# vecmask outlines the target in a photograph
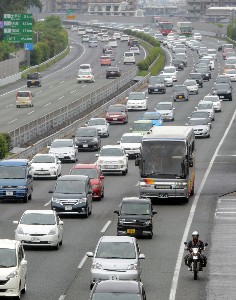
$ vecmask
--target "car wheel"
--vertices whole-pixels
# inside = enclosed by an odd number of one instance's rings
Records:
[[[56,246],[54,246],[54,250],[57,250],[55,251],[59,250],[60,247],[59,242],[60,241],[58,241]]]
[[[104,198],[104,188],[101,193],[101,198]]]
[[[91,215],[92,213],[92,202],[91,204],[91,208],[89,209],[89,213],[87,214]]]
[[[23,203],[28,203],[29,198],[28,193],[23,199]]]
[[[89,216],[89,207],[86,208],[86,213],[84,214],[85,218],[88,218]]]
[[[25,283],[23,289],[21,291],[22,294],[25,294],[27,289],[26,286],[26,277],[25,279]]]
[[[151,232],[151,234],[147,236],[148,239],[152,239],[153,235],[153,232]]]
[[[164,89],[163,94],[166,94],[166,90],[165,91]]]

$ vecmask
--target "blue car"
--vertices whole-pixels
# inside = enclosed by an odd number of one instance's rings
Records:
[[[143,120],[151,120],[154,127],[155,126],[162,126],[163,124],[163,120],[160,113],[158,112],[145,112],[143,116],[140,118]]]

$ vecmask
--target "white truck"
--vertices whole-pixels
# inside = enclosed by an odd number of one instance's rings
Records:
[[[192,23],[190,22],[177,22],[177,30],[176,30],[179,35],[181,35],[188,36],[186,37],[192,36]]]

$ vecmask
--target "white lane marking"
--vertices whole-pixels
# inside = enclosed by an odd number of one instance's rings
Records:
[[[104,233],[107,229],[111,223],[113,221],[109,220],[108,220],[106,224],[104,226],[101,231],[101,233]]]
[[[35,112],[33,111],[29,112],[27,113],[30,114],[31,114]]]
[[[58,83],[61,83],[59,84],[64,83],[64,80]]]
[[[49,89],[54,87],[55,86],[50,86],[48,87]]]
[[[49,103],[45,104],[44,107],[51,105],[50,101]]]
[[[82,268],[88,257],[87,256],[86,254],[81,261],[77,268],[80,269]]]
[[[175,300],[179,276],[182,263],[183,260],[184,248],[183,246],[185,241],[186,241],[189,234],[190,227],[192,223],[194,215],[200,196],[212,167],[220,148],[222,145],[230,129],[236,116],[236,110],[235,110],[233,115],[225,132],[216,149],[214,153],[207,169],[201,182],[200,186],[194,199],[191,208],[184,232],[181,242],[181,243],[177,259],[171,286],[170,294],[169,296],[169,300]]]
[[[69,93],[73,93],[77,91],[78,90],[74,90]]]
[[[217,156],[226,157],[236,156],[236,154],[228,155],[222,155],[218,154]]]
[[[44,206],[48,206],[51,202],[51,200],[49,201],[48,202],[44,204]]]
[[[18,120],[16,119],[13,120],[8,122],[8,124],[12,123]]]
[[[13,106],[13,104],[10,104],[5,107],[7,108]]]
[[[67,295],[61,295],[58,300],[64,300],[66,296]]]
[[[84,87],[86,87],[86,85],[81,86]]]
[[[64,98],[66,96],[61,96],[61,97],[57,99],[60,100]]]
[[[141,48],[143,49],[144,53],[144,60],[146,58],[147,54],[145,49],[142,45]]]
[[[42,91],[39,91],[34,94],[36,95],[42,93]]]

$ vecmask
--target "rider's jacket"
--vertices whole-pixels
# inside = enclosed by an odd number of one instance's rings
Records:
[[[187,245],[188,250],[191,252],[191,249],[194,248],[199,248],[199,252],[200,251],[204,249],[204,243],[202,241],[198,239],[197,241],[193,240],[190,240]]]

